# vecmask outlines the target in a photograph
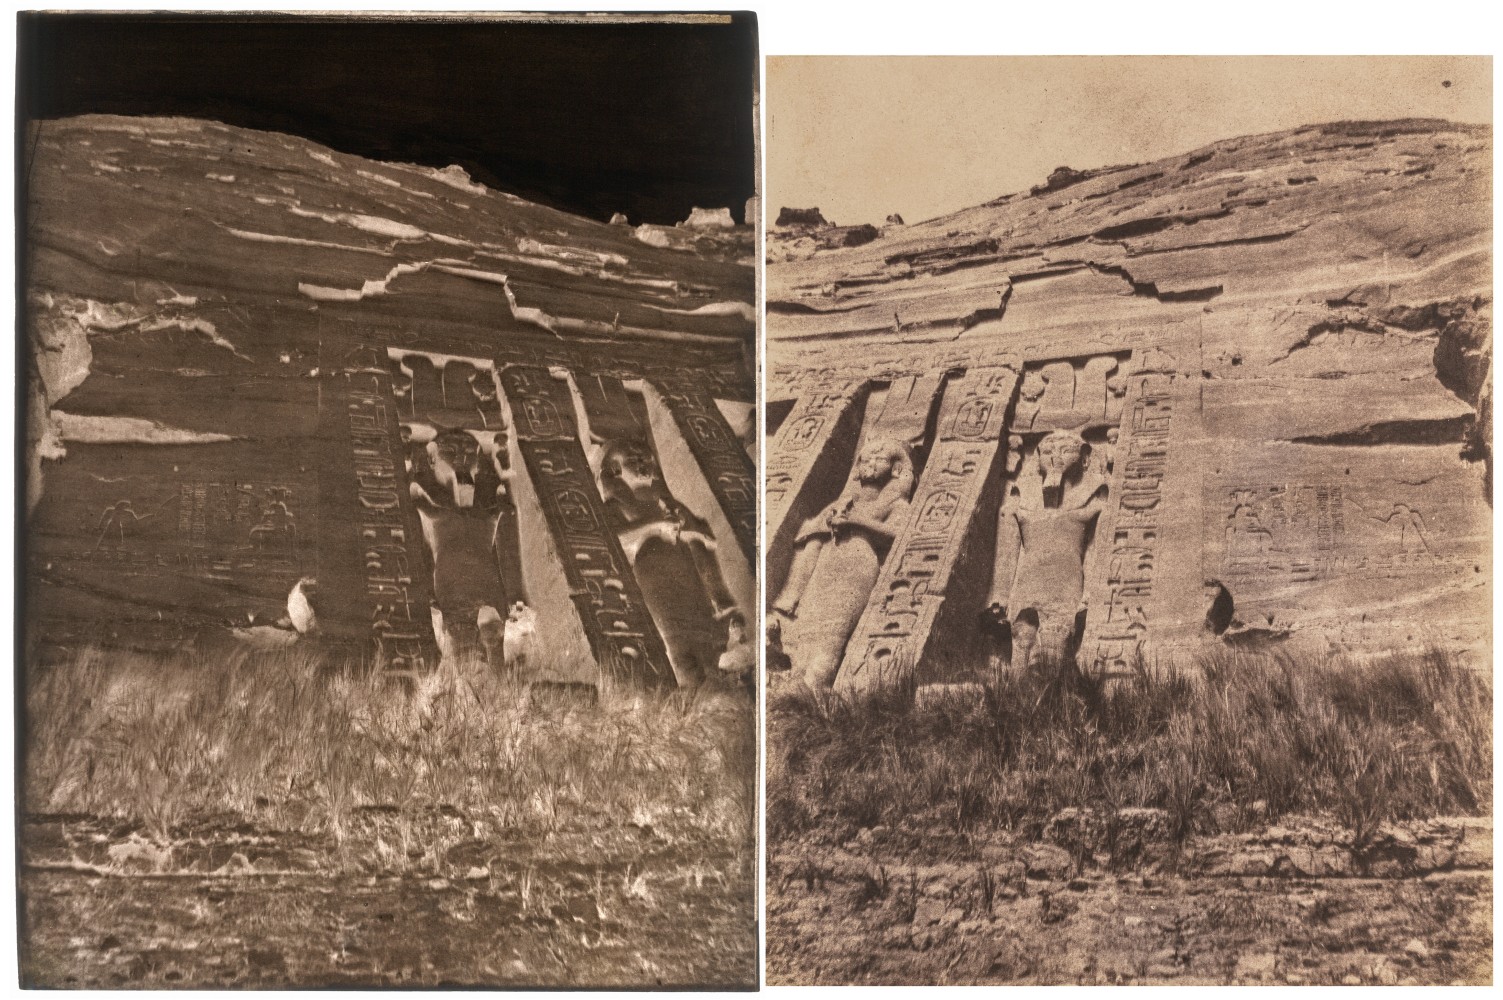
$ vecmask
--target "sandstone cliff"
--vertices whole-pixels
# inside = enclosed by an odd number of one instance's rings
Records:
[[[769,593],[788,570],[790,529],[839,492],[856,438],[892,421],[894,393],[903,392],[901,425],[922,465],[910,522],[897,540],[847,654],[843,677],[884,661],[908,668],[963,652],[931,636],[972,633],[987,586],[998,504],[1043,430],[1075,428],[1096,445],[1098,472],[1115,477],[1088,566],[1085,660],[1120,668],[1138,652],[1205,640],[1207,611],[1221,599],[1220,642],[1280,642],[1292,638],[1374,650],[1430,642],[1484,652],[1490,611],[1491,130],[1415,120],[1335,123],[1223,141],[1151,164],[1056,172],[1031,191],[898,229],[851,249],[768,234],[769,414],[778,432],[769,445]],[[945,421],[970,404],[975,425],[946,431]],[[972,450],[935,467],[952,440]]]
[[[604,534],[593,475],[543,451],[597,446],[624,382],[643,388],[630,406],[634,432],[655,439],[673,489],[717,530],[746,590],[750,560],[738,551],[735,500],[697,466],[716,446],[679,432],[696,420],[746,460],[730,423],[746,419],[754,394],[748,362],[754,340],[753,234],[746,228],[608,227],[475,185],[463,172],[381,163],[331,151],[303,139],[192,120],[93,116],[34,124],[24,147],[27,189],[26,321],[32,340],[28,549],[31,622],[49,642],[177,642],[203,628],[277,619],[297,579],[316,575],[332,620],[352,642],[400,617],[415,636],[426,629],[435,527],[407,507],[423,444],[448,429],[470,435],[480,475],[507,479],[487,523],[519,521],[522,552],[494,552],[513,590],[558,623],[560,643],[576,652],[599,641],[593,598],[567,531],[578,529],[603,553],[595,580],[622,575],[621,550]],[[537,379],[538,399],[498,388],[502,371]],[[638,607],[616,609],[616,632],[645,632]],[[444,486],[468,505],[476,487],[463,469]],[[391,526],[356,528],[390,496]],[[580,481],[548,481],[542,467]]]

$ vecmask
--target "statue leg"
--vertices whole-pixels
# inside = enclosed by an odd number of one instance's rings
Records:
[[[679,634],[669,634],[668,630],[660,629],[667,649],[669,659],[678,687],[682,689],[696,688],[704,679],[705,675],[704,665],[701,661],[701,651],[700,644]]]
[[[809,657],[803,672],[803,680],[806,686],[814,690],[832,690],[840,665],[840,657],[826,650],[820,650]]]
[[[981,613],[979,625],[986,656],[989,682],[994,684],[1000,682],[1004,675],[1012,658],[1012,638],[1011,629],[1000,606],[994,605]]]
[[[1037,642],[1039,630],[1036,615],[1026,612],[1014,619],[1012,623],[1012,646],[1011,667],[1015,670],[1031,669],[1036,663]]]
[[[1071,629],[1069,623],[1060,621],[1056,618],[1052,617],[1040,624],[1035,645],[1037,659],[1042,663],[1061,669],[1067,657]]]
[[[1036,655],[1040,661],[1054,668],[1062,674],[1071,672],[1075,668],[1074,655],[1079,628],[1083,623],[1083,615],[1071,616],[1061,613],[1046,615],[1041,622],[1036,647]]]
[[[773,605],[773,610],[791,617],[796,610],[804,590],[816,567],[825,541],[823,537],[816,536],[807,539],[796,548],[794,557],[785,585]]]
[[[786,627],[793,617],[809,581],[813,574],[824,546],[825,539],[819,535],[806,539],[797,546],[788,577],[780,594],[773,602],[765,624],[765,643],[768,669],[787,670],[792,664],[786,645],[787,638]]]
[[[480,635],[477,625],[478,610],[472,606],[452,605],[441,609],[443,616],[444,628],[448,635],[454,659],[458,662],[465,662],[475,657],[480,651]]]
[[[784,671],[791,669],[791,660],[784,647],[784,631],[788,620],[783,613],[775,609],[767,615],[765,642],[767,670]]]
[[[499,673],[505,670],[504,642],[505,630],[505,621],[497,609],[488,604],[480,608],[477,614],[477,627],[481,649],[488,664],[492,671]]]
[[[721,619],[736,610],[735,602],[726,583],[715,553],[701,544],[691,543],[688,547],[697,573],[704,586],[717,620]]]

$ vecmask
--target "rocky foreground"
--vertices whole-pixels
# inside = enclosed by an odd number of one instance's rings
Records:
[[[1074,809],[1056,816],[1037,843],[994,833],[945,834],[941,817],[869,828],[839,847],[795,841],[774,845],[768,859],[768,984],[1239,984],[1350,985],[1485,984],[1491,982],[1492,828],[1487,819],[1458,818],[1394,825],[1362,845],[1332,823],[1294,816],[1254,833],[1170,840],[1161,810],[1131,808],[1109,817]]]

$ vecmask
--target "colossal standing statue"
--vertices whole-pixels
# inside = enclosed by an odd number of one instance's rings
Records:
[[[1000,509],[994,572],[985,615],[993,627],[1007,624],[1011,626],[1013,667],[1029,667],[1039,662],[1064,664],[1076,639],[1076,623],[1084,594],[1084,565],[1107,490],[1107,480],[1088,463],[1089,446],[1077,432],[1058,429],[1046,435],[1038,445],[1036,458],[1041,484],[1019,478]]]
[[[506,486],[495,464],[505,456],[485,454],[475,436],[465,430],[441,430],[429,444],[413,443],[410,489],[432,547],[435,601],[443,620],[443,628],[454,651],[462,654],[478,645],[493,668],[500,669],[504,662],[504,619],[510,595],[501,574],[497,553],[499,516],[507,502]]]
[[[847,644],[867,604],[889,546],[906,518],[915,478],[909,447],[899,441],[882,438],[867,443],[856,461],[849,484],[834,505],[805,523],[795,539],[795,552],[787,583],[774,603],[769,628],[769,644],[780,649],[785,623],[797,620],[797,636],[789,641],[789,656],[810,688],[832,687]]]
[[[667,647],[669,661],[680,687],[693,687],[717,670],[729,643],[744,642],[744,619],[730,594],[719,567],[716,542],[708,524],[673,497],[651,452],[643,445],[630,441],[607,442],[601,459],[600,488],[614,530],[631,565],[648,610]]]

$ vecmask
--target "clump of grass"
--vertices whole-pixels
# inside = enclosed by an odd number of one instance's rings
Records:
[[[1163,808],[1176,840],[1214,826],[1213,816],[1257,813],[1266,819],[1293,812],[1333,814],[1363,839],[1387,821],[1491,809],[1491,690],[1489,680],[1441,651],[1362,662],[1338,658],[1311,661],[1230,652],[1205,659],[1197,675],[1149,672],[1137,682],[1106,689],[1056,671],[1009,675],[997,681],[986,712],[914,711],[905,691],[856,699],[792,689],[768,698],[768,836],[776,840],[812,831],[839,840],[861,828],[916,817],[962,835],[982,823],[1037,835],[1049,818],[1068,806],[1112,813],[1127,806]]]
[[[156,656],[88,650],[65,662],[32,668],[27,676],[23,808],[30,813],[79,813],[138,822],[159,840],[193,819],[227,814],[280,829],[298,829],[343,840],[360,810],[374,807],[408,813],[442,811],[496,828],[542,834],[564,827],[624,826],[650,819],[661,832],[725,841],[733,850],[755,836],[755,710],[743,699],[732,704],[705,694],[644,695],[602,689],[599,701],[538,706],[529,698],[526,679],[499,675],[480,664],[452,662],[406,691],[376,673],[352,672],[295,646],[287,650]]]

